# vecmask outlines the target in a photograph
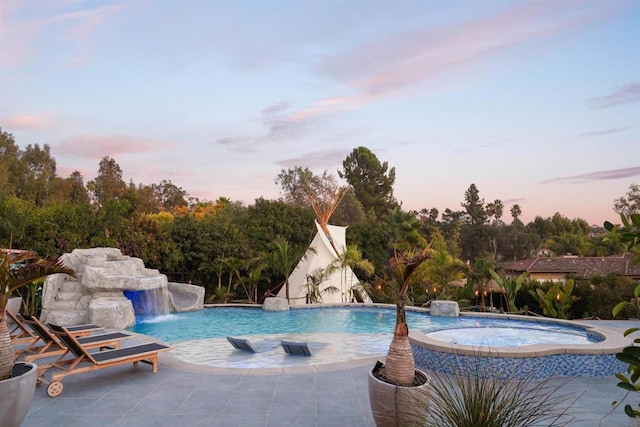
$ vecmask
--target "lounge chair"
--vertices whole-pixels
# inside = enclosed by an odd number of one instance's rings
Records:
[[[22,318],[17,314],[12,313],[8,310],[5,310],[5,315],[13,322],[14,326],[10,330],[10,336],[12,345],[22,344],[31,345],[37,342],[39,339],[25,323],[24,323]]]
[[[37,342],[28,346],[25,348],[16,350],[17,355],[28,353],[23,359],[26,362],[31,362],[40,358],[54,356],[65,353],[67,348],[53,332],[36,317],[24,315],[22,316],[24,323],[28,325],[39,338]],[[130,334],[118,332],[89,335],[90,331],[95,330],[103,331],[103,328],[92,325],[69,327],[76,332],[69,332],[78,338],[78,342],[87,349],[99,348],[101,350],[119,348],[121,339],[130,338]]]
[[[307,356],[311,356],[311,353],[307,343],[305,342],[301,342],[281,341],[281,345],[284,350],[287,354],[296,355]]]
[[[150,364],[154,374],[158,369],[158,356],[160,352],[170,350],[171,347],[154,342],[124,347],[116,349],[90,353],[66,327],[48,324],[55,334],[67,348],[64,354],[60,355],[54,362],[48,365],[38,366],[38,383],[48,383],[47,394],[51,397],[59,396],[63,390],[62,379],[67,376],[120,365],[130,363],[137,367],[138,362]],[[51,381],[46,381],[45,374],[52,367],[63,371],[51,374]],[[69,355],[73,355],[71,359],[65,359]]]
[[[245,351],[247,352],[256,353],[258,352],[256,348],[246,339],[236,338],[227,336],[227,340],[230,342],[233,347],[239,350]]]

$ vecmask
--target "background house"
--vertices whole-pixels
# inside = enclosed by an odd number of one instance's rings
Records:
[[[524,272],[529,272],[529,278],[540,282],[549,281],[564,283],[569,278],[583,279],[595,276],[605,276],[612,274],[628,277],[632,279],[640,279],[640,264],[632,264],[633,254],[623,254],[604,257],[581,257],[568,255],[557,257],[540,257],[517,261],[500,263],[500,266],[508,276],[515,277]]]

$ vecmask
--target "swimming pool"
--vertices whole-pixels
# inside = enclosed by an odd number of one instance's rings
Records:
[[[374,334],[392,334],[395,323],[395,310],[381,307],[322,307],[310,309],[294,309],[282,312],[266,312],[258,308],[220,307],[193,312],[155,316],[151,315],[140,315],[136,317],[136,324],[131,331],[155,337],[167,343],[173,343],[190,340],[234,336],[258,336],[278,334],[295,335],[317,333]],[[469,316],[455,317],[431,317],[427,312],[407,310],[407,321],[410,329],[423,331],[426,335],[448,342],[453,338],[458,344],[503,347],[537,344],[584,344],[602,341],[602,337],[590,334],[583,328],[545,322]]]
[[[209,308],[201,311],[157,316],[138,316],[136,326],[129,330],[157,338],[172,345],[174,356],[187,362],[212,366],[240,368],[257,368],[342,362],[370,357],[384,357],[390,343],[395,323],[395,309],[390,306],[360,307],[339,306],[292,309],[284,312],[265,312],[259,308],[225,307]],[[411,332],[446,346],[461,344],[489,348],[513,346],[518,351],[525,345],[593,345],[603,340],[603,336],[588,332],[585,328],[557,323],[486,316],[432,317],[425,310],[417,311],[409,309],[406,315]],[[313,358],[287,357],[278,346],[280,340],[307,341],[312,350]],[[226,340],[227,335],[248,338],[260,349],[259,353],[249,354],[233,349]],[[467,342],[459,331],[466,331],[472,341]],[[522,340],[526,332],[527,344]],[[500,330],[503,334],[491,333]]]

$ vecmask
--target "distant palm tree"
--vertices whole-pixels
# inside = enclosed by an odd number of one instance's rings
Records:
[[[340,292],[340,289],[332,285],[328,286],[323,289],[321,287],[322,283],[335,271],[336,267],[333,263],[324,268],[320,267],[317,268],[307,275],[307,302],[311,304],[316,303],[321,303],[323,300],[323,293],[331,294]]]
[[[348,289],[344,289],[347,284],[347,267],[351,268],[352,272],[356,268],[369,275],[373,274],[375,268],[370,261],[362,257],[362,253],[358,247],[354,245],[349,245],[339,256],[337,262],[342,270],[341,279],[342,302],[351,302],[353,290],[353,274],[351,275]]]
[[[217,289],[220,289],[222,286],[222,278],[225,270],[224,261],[217,259],[212,261],[201,263],[197,270],[207,273],[214,273],[217,278]]]
[[[240,275],[242,264],[242,260],[234,257],[227,257],[222,260],[226,268],[228,275],[227,293],[232,294],[232,288],[235,288],[234,283],[234,279],[239,280],[235,283],[238,283],[242,280]]]
[[[493,259],[488,256],[476,259],[472,266],[467,269],[467,275],[473,285],[474,285],[479,297],[480,303],[480,311],[485,311],[486,307],[485,295],[486,285],[491,279],[491,270],[495,269],[495,263]]]
[[[246,273],[241,279],[241,284],[250,303],[257,302],[257,296],[258,286],[262,283],[266,281],[267,277],[264,272],[268,265],[262,256],[258,256],[247,260],[243,263],[243,267]]]
[[[277,273],[283,275],[285,279],[286,295],[287,302],[290,302],[290,290],[289,277],[295,268],[298,262],[305,257],[314,252],[312,248],[305,249],[300,247],[291,246],[287,240],[281,236],[278,236],[277,238],[268,244],[269,254],[269,263],[272,269]]]

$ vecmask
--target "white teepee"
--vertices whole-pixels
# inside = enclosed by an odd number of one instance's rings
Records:
[[[309,247],[314,249],[307,251],[307,256],[302,259],[289,277],[290,297],[290,305],[305,305],[307,301],[307,294],[309,293],[308,276],[312,275],[319,269],[323,269],[335,263],[336,267],[319,285],[322,302],[331,304],[353,302],[356,298],[355,293],[359,294],[359,299],[366,303],[372,303],[371,299],[349,266],[342,268],[339,260],[341,255],[346,248],[346,227],[328,225],[326,226],[330,234],[328,236],[323,230],[320,224],[316,221],[317,232]],[[278,293],[279,297],[286,298],[286,290],[284,285]],[[338,292],[323,292],[330,287],[338,288]]]

